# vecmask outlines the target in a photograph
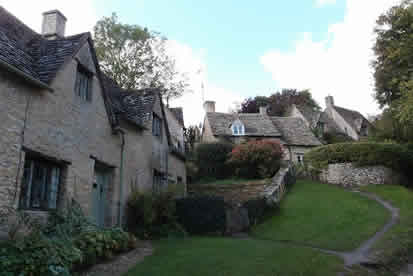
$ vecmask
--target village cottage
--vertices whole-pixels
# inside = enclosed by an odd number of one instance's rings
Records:
[[[215,102],[211,101],[204,102],[205,115],[201,141],[207,143],[212,142],[225,141],[237,144],[253,140],[274,140],[280,142],[285,150],[285,159],[298,163],[302,163],[304,154],[316,146],[321,145],[320,141],[314,135],[303,119],[296,117],[276,117],[267,115],[267,109],[264,107],[260,107],[260,112],[255,114],[251,113],[242,113],[236,114],[215,112]]]
[[[64,36],[66,19],[58,10],[43,13],[42,34],[36,33],[0,6],[0,206],[12,206],[37,214],[44,214],[49,210],[61,208],[72,199],[76,200],[87,214],[98,224],[108,226],[122,224],[126,201],[133,188],[149,192],[156,192],[167,188],[169,182],[179,183],[183,195],[186,190],[186,177],[183,146],[183,118],[164,107],[159,92],[155,88],[138,91],[124,91],[100,72],[90,32],[71,36]]]
[[[340,135],[356,141],[367,137],[372,127],[371,123],[360,113],[357,111],[337,106],[334,103],[334,98],[330,96],[325,97],[326,109],[322,112],[313,109],[307,106],[299,105],[292,105],[288,110],[286,116],[301,118],[307,125],[321,136],[327,133],[334,135]]]

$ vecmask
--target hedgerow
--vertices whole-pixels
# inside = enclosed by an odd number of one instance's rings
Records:
[[[313,171],[318,172],[327,167],[328,164],[352,162],[357,166],[368,166],[381,165],[403,173],[408,177],[413,176],[412,167],[413,169],[413,151],[410,146],[392,143],[360,142],[362,143],[342,143],[334,144],[318,147],[304,155],[304,160],[307,167],[308,168]]]

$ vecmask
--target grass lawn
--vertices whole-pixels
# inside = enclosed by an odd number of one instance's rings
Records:
[[[342,271],[343,263],[338,257],[327,255],[310,249],[296,248],[266,241],[228,239],[230,238],[209,238],[196,237],[187,239],[163,240],[155,243],[156,251],[152,256],[146,258],[144,262],[136,266],[125,275],[132,276],[144,275],[149,276],[272,276],[283,275],[330,276]]]
[[[339,257],[327,254],[305,247],[296,247],[289,244],[277,242],[277,240],[289,240],[312,245],[317,247],[342,251],[357,248],[361,243],[369,238],[385,224],[390,217],[389,212],[377,202],[334,186],[310,181],[298,181],[292,188],[283,201],[280,210],[276,215],[254,229],[251,234],[250,239],[236,239],[216,237],[194,237],[183,239],[171,239],[154,242],[155,250],[153,255],[148,257],[141,263],[132,268],[126,275],[131,276],[143,275],[148,276],[236,276],[316,275],[318,276],[331,275],[344,271],[343,262]],[[406,202],[406,211],[413,212],[413,197],[409,206]]]
[[[379,259],[385,264],[388,269],[399,269],[400,265],[405,264],[408,256],[413,256],[413,191],[400,186],[378,185],[380,186],[372,186],[364,187],[362,190],[376,194],[383,199],[390,202],[394,207],[399,208],[400,216],[399,223],[392,227],[374,247],[376,253]]]
[[[358,247],[361,243],[369,238],[377,232],[390,219],[390,214],[385,208],[375,201],[366,198],[362,196],[332,185],[324,184],[305,180],[307,181],[298,181],[286,197],[282,202],[279,214],[253,229],[252,235],[258,239],[279,240],[288,240],[308,244],[316,247],[341,251],[349,251]]]

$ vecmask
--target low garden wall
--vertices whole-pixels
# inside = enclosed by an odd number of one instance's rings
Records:
[[[199,184],[188,187],[188,193],[190,197],[198,198],[196,201],[200,204],[203,200],[212,201],[203,197],[221,198],[226,203],[225,212],[225,233],[230,234],[245,231],[252,225],[257,224],[267,211],[277,206],[287,191],[288,186],[295,183],[295,174],[294,167],[290,164],[283,165],[275,176],[269,180],[253,181],[240,184],[217,185]],[[207,217],[214,217],[216,214],[208,214]],[[203,212],[210,212],[209,207]],[[199,221],[205,221],[200,216]]]
[[[327,168],[323,169],[319,175],[320,181],[339,185],[346,187],[357,186],[375,185],[386,184],[393,184],[398,185],[402,184],[406,182],[406,178],[400,173],[394,170],[381,165],[377,166],[356,166],[352,163],[338,163],[334,164],[329,164]]]

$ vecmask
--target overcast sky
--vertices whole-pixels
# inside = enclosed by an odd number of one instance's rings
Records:
[[[317,101],[324,107],[324,96],[329,95],[334,96],[336,105],[358,110],[364,114],[375,114],[380,111],[372,96],[374,92],[374,85],[370,63],[373,58],[372,49],[374,41],[373,29],[378,16],[399,1],[395,0],[309,0],[281,1],[267,0],[255,1],[233,0],[229,1],[217,0],[202,1],[184,0],[139,0],[115,1],[73,0],[69,1],[49,0],[34,1],[12,0],[0,0],[0,4],[36,31],[40,31],[42,12],[53,9],[58,9],[68,18],[66,34],[92,31],[95,21],[116,11],[122,22],[144,26],[168,36],[170,53],[175,56],[180,70],[187,72],[193,92],[171,103],[176,106],[183,106],[186,125],[198,123],[203,119],[202,99],[217,101],[217,111],[226,112],[245,98],[260,95],[268,95],[282,88],[310,89]],[[204,82],[204,94],[200,89]]]

